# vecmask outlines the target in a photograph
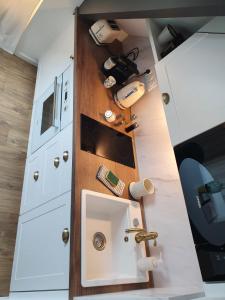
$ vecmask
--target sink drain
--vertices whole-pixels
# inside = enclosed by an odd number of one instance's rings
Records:
[[[106,242],[106,238],[104,234],[100,232],[96,232],[93,237],[93,244],[94,248],[98,251],[101,251],[105,249]]]

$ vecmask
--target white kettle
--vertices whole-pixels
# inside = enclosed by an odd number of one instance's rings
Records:
[[[130,83],[116,92],[115,96],[114,94],[114,99],[117,105],[123,110],[128,108],[135,104],[144,94],[145,92],[145,84],[139,81],[135,81]]]

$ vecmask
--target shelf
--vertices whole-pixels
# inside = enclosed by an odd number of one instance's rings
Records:
[[[154,19],[146,19],[150,43],[152,48],[153,55],[155,63],[156,64],[163,59],[161,56],[161,54],[164,49],[158,42],[158,37],[159,35],[166,25],[170,24],[172,26],[176,29],[178,33],[181,33],[184,38],[184,42],[186,40],[211,20],[211,18],[207,17],[195,17],[191,18],[176,18]],[[169,53],[171,53],[176,49],[176,47],[174,50]]]

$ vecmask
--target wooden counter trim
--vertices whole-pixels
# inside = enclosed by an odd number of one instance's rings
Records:
[[[74,125],[74,154],[72,192],[72,207],[71,218],[72,222],[71,241],[71,257],[70,280],[70,299],[77,296],[124,291],[135,289],[148,288],[153,286],[152,274],[150,272],[150,281],[146,283],[116,285],[85,288],[81,286],[81,236],[80,232],[81,222],[81,191],[83,188],[107,194],[112,194],[105,186],[96,179],[96,172],[102,163],[120,177],[126,184],[126,188],[122,197],[129,199],[128,186],[129,182],[138,180],[137,160],[135,155],[135,160],[136,168],[134,169],[92,154],[80,150],[80,114],[82,113],[94,119],[107,125],[103,119],[102,114],[105,110],[110,109],[116,113],[121,113],[121,111],[115,104],[109,91],[104,88],[99,70],[99,66],[109,55],[105,47],[99,47],[95,45],[88,32],[88,25],[83,22],[76,12],[75,15],[75,62],[74,60],[75,76]],[[130,109],[122,112],[128,121],[130,117]],[[123,128],[115,128],[123,132]],[[134,137],[132,132],[129,136]],[[150,253],[148,247],[146,252]],[[143,204],[141,209],[143,213]],[[143,223],[145,222],[143,214]]]

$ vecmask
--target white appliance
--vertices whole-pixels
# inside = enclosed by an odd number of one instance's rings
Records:
[[[145,92],[145,84],[139,81],[135,81],[130,83],[116,92],[115,96],[114,94],[114,99],[117,105],[123,110],[128,108],[135,104],[144,94]]]
[[[92,37],[97,45],[99,45],[111,43],[116,39],[122,42],[122,41],[128,36],[126,32],[120,29],[120,28],[116,22],[112,20],[99,20],[93,24],[89,30],[89,32]]]
[[[33,108],[33,113],[34,115],[33,120],[33,124],[31,148],[31,152],[33,153],[39,148],[51,139],[64,128],[72,122],[73,114],[73,64],[71,64],[60,76],[56,77],[54,81],[51,85],[42,95],[36,102]]]

